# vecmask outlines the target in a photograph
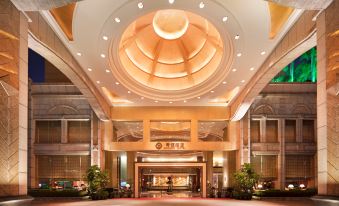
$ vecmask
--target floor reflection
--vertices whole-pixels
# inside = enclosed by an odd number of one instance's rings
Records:
[[[201,197],[201,195],[200,193],[196,193],[189,191],[174,191],[170,193],[169,193],[165,191],[149,191],[145,192],[142,192],[140,195],[141,198],[188,198]]]

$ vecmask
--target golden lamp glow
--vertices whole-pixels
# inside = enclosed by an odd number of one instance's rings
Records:
[[[189,21],[185,12],[181,10],[173,10],[169,9],[167,10],[163,10],[157,11],[153,18],[153,23],[152,21],[153,28],[156,34],[165,39],[171,40],[180,38],[180,37],[186,33],[189,23]]]

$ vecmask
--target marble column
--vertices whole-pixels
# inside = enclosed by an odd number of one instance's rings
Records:
[[[136,152],[132,151],[128,151],[126,155],[127,155],[127,184],[128,182],[131,186],[131,188],[133,188],[134,182],[134,166],[136,154]]]
[[[320,14],[317,19],[317,92],[317,121],[318,169],[318,193],[321,195],[339,196],[339,158],[338,154],[339,148],[339,106],[338,92],[339,86],[338,82],[339,76],[339,31],[338,33],[339,23],[338,13],[339,9],[339,1],[335,0],[324,10]]]
[[[24,14],[17,10],[10,0],[1,0],[0,5],[0,94],[0,147],[0,196],[15,196],[27,194],[27,145],[28,111],[28,30],[27,28],[28,24]]]
[[[275,184],[275,189],[285,190],[285,181],[286,177],[285,172],[285,120],[283,119],[279,119],[278,122],[278,137],[280,149],[278,155],[278,177],[277,184]]]
[[[229,180],[231,174],[229,172],[229,166],[228,168],[229,162],[228,164],[229,157],[229,153],[228,151],[224,151],[223,154],[223,187],[230,187]]]
[[[204,152],[205,160],[206,162],[207,184],[210,183],[212,184],[213,182],[213,151],[206,151],[208,152]]]

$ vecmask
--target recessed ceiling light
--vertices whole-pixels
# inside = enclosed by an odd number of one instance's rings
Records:
[[[130,91],[126,92],[129,94],[132,92]]]
[[[81,56],[83,55],[79,52],[77,52],[78,57],[79,56]]]
[[[241,37],[238,35],[236,35],[235,38],[237,40]]]
[[[153,102],[158,103],[158,101],[156,100]]]
[[[246,80],[241,80],[241,83],[244,83],[245,81]]]
[[[188,101],[186,100],[182,101],[185,103]]]
[[[117,85],[121,84],[119,82],[115,82],[116,86]]]
[[[227,15],[226,17],[225,15],[222,19],[223,22],[226,22],[228,19]]]
[[[143,3],[141,2],[138,3],[138,8],[141,9],[143,8]]]
[[[213,89],[212,91],[209,92],[214,93]]]
[[[197,97],[199,99],[202,97],[199,97],[201,96]]]
[[[100,81],[96,81],[97,84],[100,84]]]
[[[200,9],[201,7],[201,9],[205,7],[205,6],[204,2],[200,2],[199,7]]]
[[[107,36],[103,36],[103,38],[102,36],[103,40],[106,40],[107,42],[108,38]]]
[[[120,18],[117,17],[114,19],[116,23],[120,23],[121,19],[120,21]]]
[[[144,97],[141,97],[141,99],[144,99]]]
[[[105,70],[107,74],[108,73],[111,71],[108,69]]]
[[[223,84],[226,84],[228,82],[224,81]]]
[[[242,53],[238,53],[237,56],[238,57],[242,56]]]
[[[267,52],[263,51],[259,54],[263,55]]]
[[[106,54],[104,54],[99,55],[103,58],[107,57],[104,55]]]
[[[238,70],[234,68],[234,69],[231,70],[234,72],[236,72]]]
[[[173,4],[175,0],[169,0],[169,3],[172,4]]]
[[[251,66],[250,71],[253,71],[254,69],[254,67],[252,67]]]
[[[171,104],[174,102],[169,102]]]
[[[92,69],[90,68],[88,68],[88,71],[92,71]]]

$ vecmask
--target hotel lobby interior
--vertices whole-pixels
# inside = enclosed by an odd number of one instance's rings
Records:
[[[201,205],[306,206],[339,205],[339,0],[25,0],[0,0],[0,205],[127,205]]]

